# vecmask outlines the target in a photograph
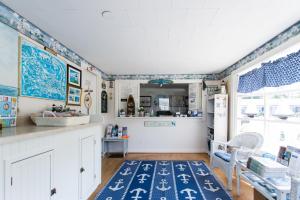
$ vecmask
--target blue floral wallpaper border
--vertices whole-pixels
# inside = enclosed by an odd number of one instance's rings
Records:
[[[201,79],[210,80],[218,80],[218,78],[219,78],[217,74],[133,74],[131,75],[111,75],[111,79],[116,80],[147,80],[162,79],[181,80]]]
[[[230,75],[232,72],[248,63],[256,59],[264,54],[269,51],[279,46],[288,40],[300,34],[300,20],[294,24],[283,31],[279,34],[274,37],[247,55],[232,65],[226,68],[225,70],[218,74],[219,79],[222,79]]]
[[[279,46],[288,40],[300,34],[300,21],[299,21],[288,28],[247,55],[232,65],[228,67],[220,73],[212,74],[142,74],[120,75],[110,75],[104,72],[96,66],[96,69],[100,72],[103,79],[106,80],[126,79],[131,80],[143,80],[160,79],[158,78],[167,79],[198,79],[215,80],[219,80],[224,78],[228,76],[234,71],[244,65],[254,60],[265,53]],[[54,50],[60,55],[73,62],[80,66],[82,62],[85,62],[92,66],[94,66],[80,56],[46,33],[4,4],[0,0],[0,21],[44,46],[45,46]]]
[[[93,66],[93,65],[71,50],[58,41],[42,30],[8,7],[0,1],[0,22],[1,22],[9,26],[19,32],[34,40],[42,45],[54,50],[55,51],[60,55],[78,65],[79,66],[81,66],[81,62],[85,62]],[[109,75],[104,72],[98,68],[97,69],[101,74],[103,79],[109,79]]]

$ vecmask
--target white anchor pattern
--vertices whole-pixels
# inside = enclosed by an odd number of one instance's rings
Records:
[[[200,200],[204,199],[209,200],[209,199],[222,200],[232,200],[231,197],[217,180],[213,174],[203,161],[146,161],[130,160],[124,162],[118,171],[109,182],[97,196],[94,200],[165,200]]]

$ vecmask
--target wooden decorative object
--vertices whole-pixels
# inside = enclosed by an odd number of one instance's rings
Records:
[[[127,115],[130,116],[134,116],[135,114],[135,103],[134,99],[132,95],[129,95],[127,102]]]

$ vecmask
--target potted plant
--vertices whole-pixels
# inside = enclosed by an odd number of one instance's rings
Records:
[[[125,117],[126,115],[125,114],[125,110],[124,109],[120,109],[119,114],[120,117]]]
[[[144,117],[145,115],[145,111],[143,107],[139,107],[138,109],[139,117]]]

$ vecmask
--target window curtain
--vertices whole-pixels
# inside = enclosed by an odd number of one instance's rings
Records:
[[[260,89],[266,87],[277,87],[287,85],[289,85],[293,83],[300,82],[300,49],[299,51],[288,55],[285,57],[280,58],[274,61],[271,61],[266,63],[262,63],[261,67],[253,70],[239,77],[238,92],[241,93],[249,93]]]
[[[265,87],[265,74],[264,69],[265,68],[262,67],[258,68],[248,72],[245,74],[239,77],[238,92],[241,93],[249,93],[260,89],[264,87]]]

